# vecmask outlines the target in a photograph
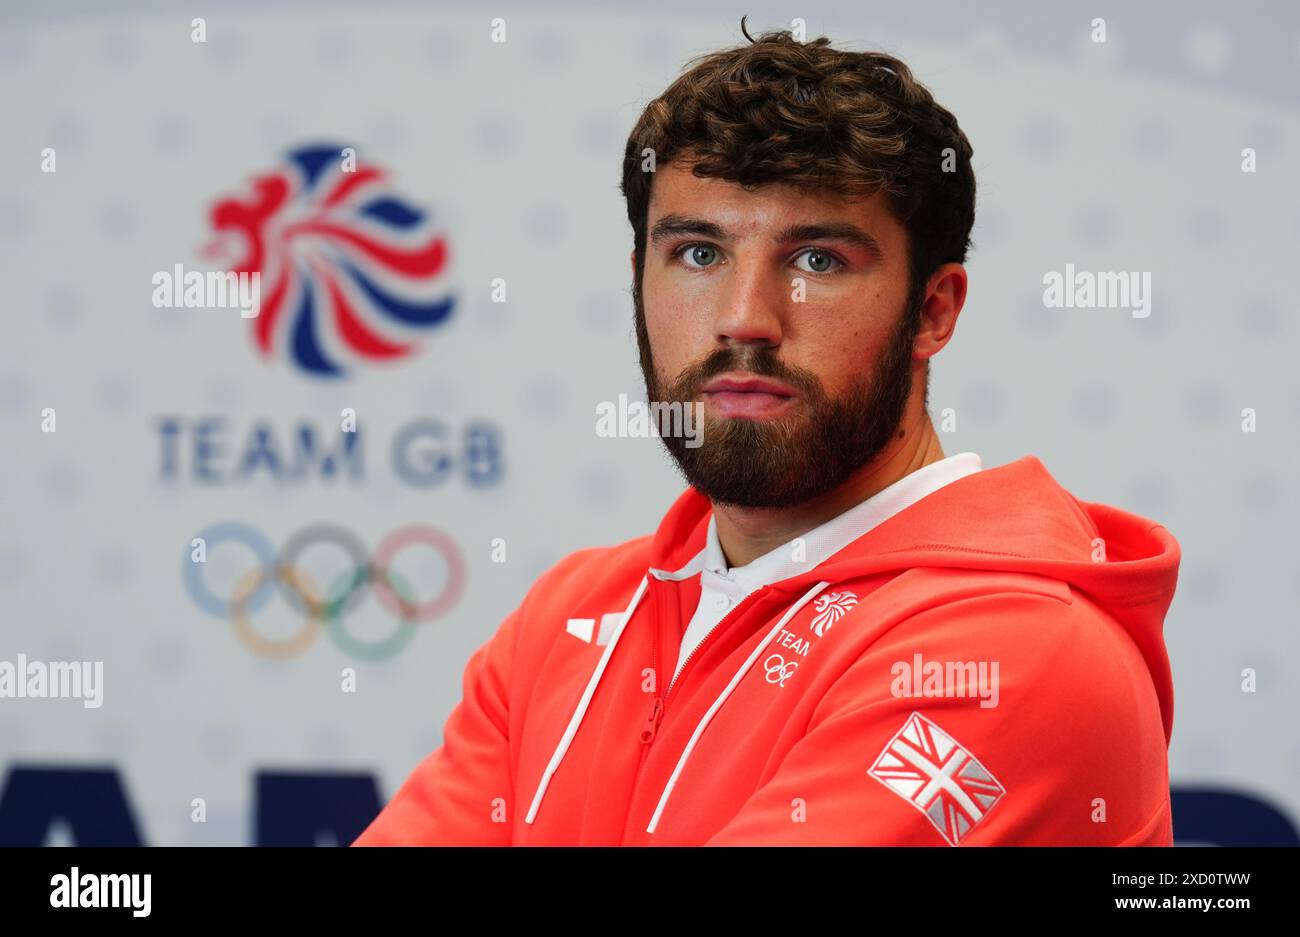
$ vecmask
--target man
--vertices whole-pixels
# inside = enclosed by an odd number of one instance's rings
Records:
[[[1173,690],[1161,628],[1175,585],[1180,548],[1163,526],[1111,507],[1077,501],[1031,456],[990,469],[972,452],[945,457],[927,412],[928,361],[950,340],[968,288],[964,263],[975,210],[971,147],[955,121],[898,60],[771,33],[700,60],[646,109],[628,141],[622,184],[635,237],[632,260],[638,345],[650,400],[703,404],[703,445],[663,439],[689,484],[650,537],[570,555],[545,574],[465,669],[464,698],[446,722],[444,743],[415,770],[357,844],[916,845],[1049,844],[1172,844],[1167,765]]]

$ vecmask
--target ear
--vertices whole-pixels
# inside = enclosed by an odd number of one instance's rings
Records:
[[[913,350],[914,358],[927,360],[940,351],[951,339],[967,294],[968,282],[967,273],[961,264],[949,263],[941,266],[930,278],[920,314],[921,322]]]

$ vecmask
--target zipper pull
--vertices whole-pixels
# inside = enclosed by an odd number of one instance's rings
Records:
[[[663,711],[663,698],[656,696],[654,700],[651,712],[643,726],[640,736],[640,741],[645,744],[652,742],[656,735],[659,721]]]

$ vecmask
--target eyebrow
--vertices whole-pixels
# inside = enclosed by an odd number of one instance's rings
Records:
[[[820,222],[816,223],[789,225],[777,232],[773,240],[777,244],[798,241],[837,241],[857,247],[870,253],[878,262],[884,255],[878,239],[850,222]],[[653,227],[650,234],[650,242],[656,243],[672,237],[688,235],[723,240],[733,239],[731,233],[720,225],[700,218],[678,214],[669,214],[660,219]]]

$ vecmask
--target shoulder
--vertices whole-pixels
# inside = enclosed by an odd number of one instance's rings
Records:
[[[957,576],[944,600],[906,616],[884,639],[892,643],[922,645],[958,659],[981,659],[999,663],[1004,674],[1011,670],[1025,686],[1049,679],[1056,687],[1089,696],[1106,696],[1117,680],[1147,677],[1140,648],[1118,619],[1067,583],[1041,576],[997,573],[986,575]]]
[[[916,646],[940,663],[983,663],[996,682],[996,713],[1007,725],[1017,727],[1040,754],[1055,753],[1064,765],[1096,760],[1122,764],[1142,763],[1150,772],[1167,751],[1161,707],[1170,703],[1161,699],[1142,649],[1120,620],[1090,598],[1067,584],[1058,582],[1040,589],[998,591],[949,602],[917,615],[897,631],[898,647]]]
[[[1083,757],[1149,756],[1166,751],[1162,709],[1171,701],[1162,700],[1142,649],[1120,620],[1067,582],[1031,575],[976,572],[926,578],[928,605],[911,608],[864,649],[850,668],[849,692],[859,685],[874,686],[883,674],[920,669],[946,677],[972,673],[988,675],[987,698],[979,701],[962,695],[944,705],[973,710],[979,721],[1013,726],[1042,751],[1069,750],[1068,762]]]
[[[1140,649],[1119,620],[1069,585],[1030,590],[1006,588],[947,601],[910,615],[883,636],[856,665],[859,691],[871,680],[890,686],[884,708],[899,726],[912,711],[934,721],[1003,785],[1009,797],[1001,821],[985,831],[1005,842],[1116,843],[1164,817],[1168,801],[1167,744],[1162,721],[1162,700]],[[841,697],[840,706],[862,705],[850,695]]]

